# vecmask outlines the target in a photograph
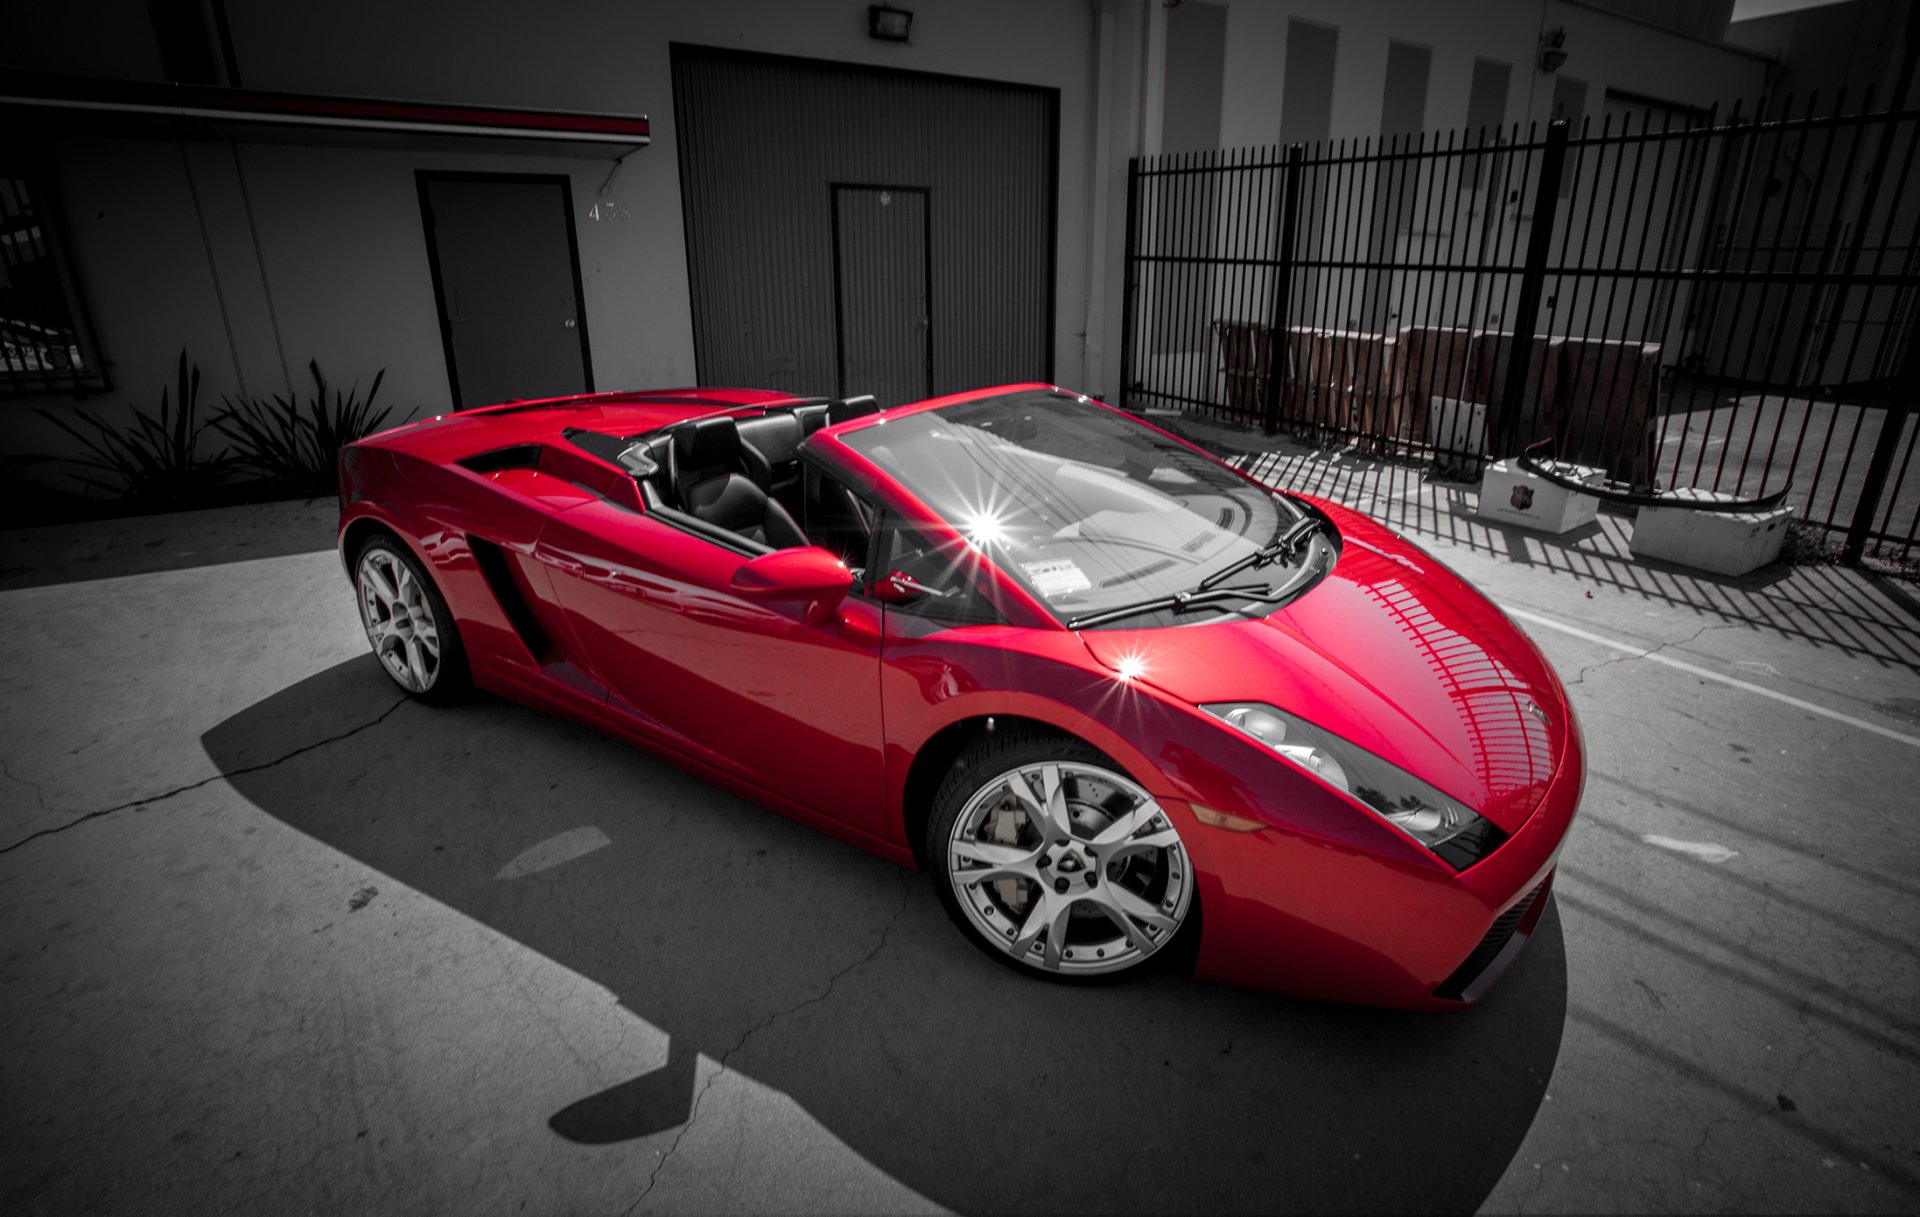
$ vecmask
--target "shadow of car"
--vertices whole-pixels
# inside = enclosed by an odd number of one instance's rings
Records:
[[[1521,966],[1484,1005],[1444,1017],[1303,1003],[1160,976],[1095,989],[1071,989],[1010,975],[953,935],[927,881],[761,810],[591,731],[488,697],[440,711],[409,703],[332,749],[299,749],[374,720],[394,699],[374,661],[363,657],[328,668],[236,714],[205,734],[202,744],[232,785],[265,813],[600,984],[672,1040],[665,1066],[552,1111],[500,1114],[547,1123],[556,1135],[592,1145],[628,1141],[687,1123],[702,1054],[784,1093],[872,1165],[928,1198],[959,1211],[1473,1211],[1491,1191],[1529,1130],[1556,1062],[1566,1013],[1566,963],[1557,916],[1550,908]],[[559,836],[551,866],[523,863]]]

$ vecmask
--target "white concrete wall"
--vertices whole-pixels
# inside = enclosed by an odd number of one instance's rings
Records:
[[[366,377],[385,366],[384,398],[435,413],[447,404],[447,382],[413,175],[420,168],[569,173],[573,186],[595,384],[599,389],[689,384],[695,376],[669,59],[673,41],[1038,85],[1061,92],[1055,378],[1082,386],[1091,347],[1087,310],[1100,297],[1087,266],[1115,262],[1105,228],[1125,217],[1125,155],[1090,156],[1100,126],[1089,107],[1101,63],[1130,91],[1132,40],[1122,0],[916,0],[911,44],[887,44],[867,37],[865,5],[774,0],[709,0],[691,5],[585,0],[539,7],[499,0],[453,6],[364,0],[295,7],[273,0],[227,0],[243,82],[248,88],[650,115],[654,143],[628,157],[606,198],[627,204],[631,220],[599,224],[584,215],[612,167],[608,160],[270,143],[232,145],[67,139],[58,150],[74,252],[114,389],[78,403],[69,395],[8,401],[0,451],[60,451],[71,445],[25,407],[96,408],[109,416],[156,402],[183,345],[204,372],[203,403],[244,389],[254,395],[303,389],[310,357],[334,378]],[[146,29],[139,0],[99,0],[67,13],[42,13],[43,62],[23,65],[71,73],[93,22]],[[151,78],[159,68],[129,51],[113,60],[113,71]],[[1134,126],[1107,117],[1109,147],[1133,138]],[[1110,51],[1096,54],[1095,16],[1106,11]]]
[[[1226,0],[1228,23],[1220,144],[1226,148],[1274,144],[1280,139],[1289,21],[1296,18],[1338,28],[1330,140],[1379,140],[1390,40],[1424,46],[1431,52],[1423,128],[1434,133],[1465,127],[1475,58],[1498,60],[1512,65],[1504,121],[1525,126],[1550,122],[1556,77],[1572,78],[1586,84],[1585,111],[1598,135],[1609,89],[1689,107],[1719,106],[1722,114],[1738,99],[1749,113],[1767,83],[1768,58],[1755,50],[1715,45],[1563,0],[1375,0],[1360,6],[1345,0]],[[1456,316],[1438,317],[1456,295],[1438,287],[1404,289],[1397,276],[1386,291],[1390,301],[1419,300],[1421,316],[1395,316],[1395,326],[1418,320],[1499,326],[1504,320],[1493,310],[1498,291]],[[1258,312],[1269,294],[1265,276],[1257,267],[1218,273],[1213,284],[1214,316],[1245,319],[1250,304]],[[1217,380],[1219,369],[1196,368],[1193,355],[1168,354],[1147,360],[1149,386],[1203,386]],[[1371,220],[1370,197],[1363,192],[1342,214],[1330,215],[1320,234],[1322,245],[1352,253],[1353,238],[1342,222]],[[1500,231],[1494,234],[1499,249],[1524,250],[1530,203],[1503,211]],[[1563,28],[1568,59],[1557,74],[1539,71],[1536,57],[1541,33]],[[1390,257],[1431,258],[1435,251],[1404,235]],[[1321,301],[1317,323],[1337,327],[1355,323],[1329,301]],[[1149,59],[1158,53],[1159,26],[1147,24]],[[1450,231],[1426,235],[1426,241],[1453,242]],[[1117,351],[1122,340],[1116,323],[1107,343]],[[1474,229],[1462,256],[1473,257]]]
[[[308,395],[310,359],[340,388],[386,370],[380,400],[405,413],[432,414],[448,408],[449,388],[414,175],[416,168],[564,174],[570,177],[577,210],[589,205],[611,166],[593,159],[323,146],[88,139],[66,141],[58,158],[72,254],[113,385],[108,392],[8,400],[1,451],[64,453],[72,443],[27,407],[90,411],[110,420],[155,406],[183,348],[202,373],[202,415],[217,409],[225,396]],[[670,325],[648,314],[647,234],[641,221],[600,225],[576,215],[597,383],[604,387],[690,382],[690,338],[684,300],[684,254],[676,264],[680,308]],[[209,434],[201,449],[211,455],[223,442]],[[43,466],[34,476],[62,473],[62,466]]]
[[[1427,46],[1432,52],[1426,119],[1429,130],[1463,125],[1474,55],[1500,59],[1515,65],[1508,115],[1511,122],[1525,115],[1524,89],[1542,10],[1537,0],[1479,0],[1475,3],[1432,4],[1416,0],[1378,0],[1363,7],[1334,0],[1236,0],[1230,6],[1225,110],[1231,117],[1222,134],[1227,146],[1273,143],[1279,140],[1289,18],[1298,18],[1338,28],[1331,139],[1375,136],[1379,132],[1389,40]]]
[[[1536,51],[1541,31],[1564,28],[1569,58],[1560,72],[1588,84],[1589,109],[1595,114],[1606,89],[1621,90],[1685,105],[1704,106],[1757,96],[1764,84],[1765,56],[1742,48],[1717,46],[1562,0],[1374,0],[1362,6],[1343,0],[1230,0],[1222,144],[1229,147],[1278,141],[1290,17],[1339,28],[1331,138],[1371,137],[1379,132],[1389,40],[1425,46],[1432,52],[1425,120],[1427,131],[1464,126],[1474,59],[1479,56],[1512,64],[1506,122],[1547,121],[1551,106],[1553,75],[1536,70]]]
[[[310,357],[338,379],[387,370],[386,398],[431,412],[446,404],[446,378],[412,173],[420,167],[568,173],[573,181],[595,384],[601,388],[687,383],[695,377],[668,51],[675,41],[1017,82],[1061,91],[1055,379],[1110,396],[1119,387],[1128,157],[1156,151],[1164,96],[1164,11],[1158,0],[917,0],[911,45],[879,43],[865,36],[865,4],[792,0],[707,0],[699,5],[578,0],[541,6],[486,0],[459,6],[372,0],[295,7],[276,0],[227,0],[243,84],[258,88],[651,115],[655,143],[628,158],[607,197],[627,205],[632,220],[600,224],[584,217],[611,166],[594,158],[326,146],[69,140],[58,149],[70,232],[114,388],[82,404],[114,411],[155,402],[182,346],[202,365],[210,404],[222,394],[300,391]],[[1351,139],[1378,132],[1389,38],[1432,48],[1425,126],[1438,130],[1463,124],[1475,56],[1512,63],[1507,121],[1545,119],[1555,79],[1533,67],[1541,28],[1567,29],[1567,75],[1586,81],[1591,114],[1611,88],[1698,106],[1759,93],[1765,61],[1559,0],[1485,0],[1439,5],[1417,0],[1230,0],[1220,126],[1224,147],[1277,140],[1290,15],[1339,27],[1332,136]],[[91,0],[35,9],[33,36],[8,57],[45,70],[152,78],[160,72],[142,0]],[[7,401],[0,452],[59,449],[61,437],[24,407],[74,408],[71,396]],[[101,28],[115,32],[89,56]]]
[[[1717,106],[1724,115],[1735,101],[1744,101],[1743,111],[1750,112],[1766,88],[1768,60],[1764,55],[1729,45],[1714,45],[1560,0],[1548,0],[1546,26],[1565,28],[1569,60],[1560,71],[1588,82],[1588,112],[1596,114],[1604,92],[1610,89],[1701,108]],[[1530,116],[1544,120],[1551,100],[1552,86],[1542,74]]]

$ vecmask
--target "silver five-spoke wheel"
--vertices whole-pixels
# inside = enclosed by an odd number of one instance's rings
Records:
[[[1117,972],[1138,964],[1172,940],[1188,914],[1194,888],[1191,867],[1177,830],[1152,797],[1131,780],[1098,765],[1066,760],[1023,764],[985,781],[961,809],[942,848],[945,871],[961,910],[983,937],[1018,962],[1052,973],[1087,976]]]
[[[363,620],[373,651],[392,678],[409,693],[426,694],[433,690],[442,670],[442,648],[440,626],[428,588],[403,559],[381,543],[369,546],[359,560],[356,577]]]

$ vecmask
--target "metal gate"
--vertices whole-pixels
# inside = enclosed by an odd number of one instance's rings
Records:
[[[1651,493],[1692,486],[1747,500],[1791,483],[1790,501],[1804,518],[1845,537],[1845,556],[1908,557],[1920,527],[1914,398],[1920,358],[1920,191],[1911,190],[1920,111],[1874,112],[1870,92],[1859,112],[1788,99],[1724,117],[1610,96],[1598,123],[1434,133],[1134,159],[1130,168],[1123,402],[1132,407],[1175,407],[1468,469],[1551,436],[1557,457],[1601,468],[1616,485]]]

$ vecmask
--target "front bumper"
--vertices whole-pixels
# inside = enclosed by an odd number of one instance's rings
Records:
[[[1196,974],[1211,981],[1329,1000],[1427,1010],[1459,1009],[1478,1001],[1515,962],[1548,906],[1554,868],[1581,797],[1585,772],[1582,742],[1569,714],[1568,740],[1541,802],[1508,841],[1480,863],[1456,875],[1441,865],[1419,866],[1343,847],[1276,827],[1239,835],[1194,824],[1185,834],[1203,834],[1196,859],[1203,923]]]

